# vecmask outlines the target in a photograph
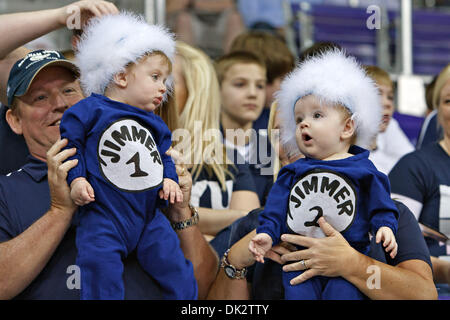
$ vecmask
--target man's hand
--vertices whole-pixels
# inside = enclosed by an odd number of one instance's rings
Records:
[[[112,3],[108,1],[98,0],[81,0],[83,1],[78,1],[58,9],[59,10],[60,24],[65,26],[68,25],[69,21],[73,16],[75,14],[80,14],[79,20],[80,22],[80,28],[83,28],[89,20],[94,17],[99,17],[105,15],[111,14],[115,14],[120,13],[116,6]]]
[[[60,138],[49,150],[46,155],[48,168],[48,179],[51,201],[51,209],[57,210],[59,212],[73,214],[77,208],[76,204],[72,200],[70,196],[70,189],[67,183],[67,172],[78,164],[78,160],[74,160],[64,161],[68,158],[76,154],[76,149],[74,148],[61,151],[68,143],[67,139],[60,140]]]
[[[291,234],[283,234],[280,240],[304,247],[307,249],[299,250],[282,255],[281,260],[284,262],[294,261],[294,262],[283,266],[283,272],[305,270],[302,274],[291,280],[291,284],[294,285],[301,283],[315,276],[320,275],[330,277],[343,276],[347,273],[351,274],[355,265],[354,254],[358,252],[351,247],[342,235],[321,217],[318,221],[320,227],[326,236],[325,238],[314,238]]]

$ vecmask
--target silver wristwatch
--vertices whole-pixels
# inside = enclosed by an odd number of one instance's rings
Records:
[[[236,267],[229,263],[228,258],[228,254],[230,250],[229,248],[224,254],[222,258],[220,267],[223,268],[225,273],[229,278],[234,279],[245,279],[245,278],[247,274],[247,268],[245,267],[241,269],[237,269]]]
[[[178,222],[171,223],[172,228],[175,230],[182,230],[184,229],[195,225],[198,224],[199,220],[199,215],[197,209],[191,205],[189,205],[190,211],[191,209],[192,216],[191,218]]]

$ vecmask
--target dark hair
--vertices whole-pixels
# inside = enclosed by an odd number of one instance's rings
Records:
[[[255,64],[260,66],[261,68],[266,69],[266,65],[263,59],[259,56],[248,51],[235,51],[224,55],[217,59],[215,63],[215,67],[220,86],[221,85],[225,75],[229,68],[236,64],[240,63],[247,64]]]
[[[241,51],[248,51],[261,57],[265,63],[267,71],[267,79],[268,83],[272,83],[276,78],[284,76],[295,68],[295,58],[294,56],[284,41],[277,36],[271,33],[263,31],[248,31],[236,37],[231,45],[230,52]]]
[[[438,76],[436,74],[432,80],[431,82],[426,85],[425,91],[426,103],[428,110],[432,111],[433,109],[434,111],[433,100],[433,93],[436,82]]]
[[[330,50],[337,49],[342,50],[342,48],[339,44],[329,41],[326,41],[322,42],[318,42],[306,49],[300,54],[299,58],[299,62],[302,62],[312,57]]]

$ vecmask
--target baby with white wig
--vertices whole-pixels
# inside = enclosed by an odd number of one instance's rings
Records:
[[[345,237],[352,247],[364,254],[368,254],[370,245],[369,231],[375,236],[377,243],[382,242],[385,249],[393,259],[397,252],[396,236],[398,211],[390,196],[390,188],[387,176],[377,170],[368,157],[369,153],[365,148],[369,147],[378,130],[381,119],[381,105],[376,86],[353,57],[338,48],[322,53],[303,62],[282,82],[280,91],[276,95],[281,126],[281,143],[290,158],[301,153],[304,157],[282,168],[268,197],[264,211],[260,214],[257,235],[250,241],[249,248],[256,260],[263,263],[265,254],[273,245],[278,244],[282,233],[293,233],[315,238],[326,237],[319,225],[323,218]],[[363,299],[363,294],[349,282],[342,278],[313,277],[309,268],[314,267],[314,262],[306,258],[300,261],[304,271],[296,272],[282,272],[286,299]],[[300,284],[292,286],[291,281],[299,277],[304,281]]]
[[[82,35],[76,54],[76,63],[80,71],[80,82],[86,97],[64,113],[60,127],[61,137],[69,140],[67,148],[75,147],[78,151],[73,158],[78,159],[78,165],[69,171],[67,179],[73,201],[80,206],[76,243],[78,251],[77,264],[81,270],[81,299],[123,299],[125,295],[122,278],[122,259],[135,249],[140,264],[160,285],[165,299],[196,299],[197,287],[191,263],[184,258],[177,236],[171,225],[161,212],[159,208],[182,200],[183,196],[179,186],[175,165],[168,152],[171,145],[171,132],[161,118],[153,113],[167,97],[173,58],[175,54],[175,37],[162,26],[147,24],[142,17],[125,12],[115,15],[110,15],[92,19]]]

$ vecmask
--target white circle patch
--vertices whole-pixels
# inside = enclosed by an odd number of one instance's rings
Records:
[[[354,188],[348,179],[332,171],[316,170],[308,172],[304,175],[295,183],[290,192],[287,219],[288,227],[294,232],[306,236],[317,238],[325,237],[325,235],[316,221],[322,216],[339,232],[344,232],[351,226],[356,214],[356,193]]]
[[[163,167],[160,155],[151,132],[137,121],[130,119],[120,119],[108,127],[103,133],[100,138],[98,146],[98,157],[100,164],[100,169],[104,177],[115,186],[123,191],[134,192],[138,192],[150,189],[159,186],[163,180]]]

